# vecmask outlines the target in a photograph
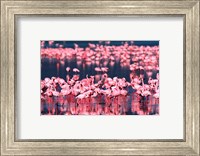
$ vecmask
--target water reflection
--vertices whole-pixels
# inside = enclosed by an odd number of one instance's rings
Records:
[[[130,93],[129,95],[125,96],[120,96],[113,98],[109,98],[104,96],[100,96],[92,98],[87,98],[80,100],[81,99],[77,99],[72,95],[55,97],[53,96],[51,97],[47,96],[43,99],[41,101],[41,114],[44,115],[155,115],[159,114],[159,107],[158,103],[159,103],[158,99],[157,99],[152,96],[150,96],[145,99],[143,99],[135,93]]]

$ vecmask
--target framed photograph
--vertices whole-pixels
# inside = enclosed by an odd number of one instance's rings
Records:
[[[41,41],[41,106],[41,115],[152,115],[159,114],[159,41]]]
[[[199,155],[199,45],[199,0],[189,1],[119,1],[9,1],[1,0],[1,155]]]

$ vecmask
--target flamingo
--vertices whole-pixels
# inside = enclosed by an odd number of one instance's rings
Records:
[[[77,99],[81,99],[86,98],[86,94],[82,93],[83,94],[79,94],[78,96],[76,96]]]
[[[102,67],[101,70],[103,72],[108,72],[108,68],[106,67]]]
[[[65,96],[70,94],[71,92],[71,90],[67,89],[62,89],[61,91],[61,95]]]
[[[121,95],[125,96],[129,93],[125,90],[122,90],[120,91]]]
[[[68,73],[70,71],[70,67],[67,67],[66,70]]]
[[[73,72],[77,73],[81,71],[80,70],[76,68],[73,68]]]
[[[141,95],[146,97],[152,94],[151,93],[151,92],[147,90],[145,90],[141,92]]]
[[[95,67],[95,71],[97,72],[101,72],[102,71],[101,68],[97,67]]]

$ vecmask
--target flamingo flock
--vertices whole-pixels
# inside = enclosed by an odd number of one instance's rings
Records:
[[[126,42],[121,45],[109,45],[109,41],[106,45],[88,43],[88,47],[82,48],[77,44],[74,44],[74,48],[67,48],[61,45],[57,45],[57,48],[41,48],[41,55],[42,59],[49,59],[47,60],[56,59],[61,64],[67,60],[75,59],[77,63],[93,64],[95,68],[90,69],[96,74],[92,75],[85,72],[85,77],[81,77],[81,73],[84,73],[84,69],[76,67],[67,66],[65,69],[66,74],[65,78],[55,76],[49,77],[45,77],[41,82],[41,100],[42,106],[41,110],[42,114],[57,115],[55,114],[70,115],[120,115],[133,114],[142,115],[159,114],[158,104],[159,105],[159,46],[139,46],[132,44],[131,45]],[[126,68],[129,72],[129,78],[121,77],[117,75],[112,75],[109,67],[117,63],[120,64],[120,68]],[[49,45],[53,44],[53,41],[49,41]],[[41,42],[41,46],[44,47],[44,42]]]

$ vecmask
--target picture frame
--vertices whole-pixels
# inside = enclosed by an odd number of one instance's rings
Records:
[[[184,0],[172,1],[168,0],[152,1],[28,1],[17,1],[12,0],[8,1],[1,0],[1,155],[199,155],[199,81],[199,0],[189,1]],[[18,140],[16,137],[16,131],[15,126],[17,120],[16,113],[18,97],[16,97],[17,86],[16,73],[16,60],[17,56],[16,45],[16,36],[17,34],[15,30],[16,23],[16,18],[21,15],[30,16],[76,16],[80,15],[89,16],[98,16],[102,15],[111,16],[125,16],[129,15],[142,16],[180,16],[184,17],[184,87],[184,140],[178,140],[108,140],[38,140]]]

